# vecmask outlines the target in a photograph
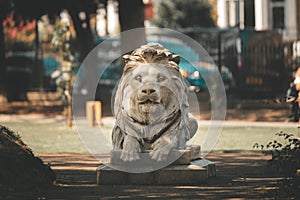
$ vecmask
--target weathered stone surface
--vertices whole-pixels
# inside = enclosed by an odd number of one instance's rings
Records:
[[[191,164],[187,165],[172,165],[156,171],[145,173],[130,173],[116,170],[112,164],[110,167],[107,165],[100,165],[97,169],[97,183],[100,185],[114,185],[112,184],[120,185],[124,184],[131,185],[156,185],[173,185],[186,184],[191,185],[198,184],[204,181],[208,178],[216,175],[215,168],[215,164],[209,161],[205,160],[194,160]]]
[[[188,87],[184,80],[184,78],[181,74],[178,65],[180,60],[179,56],[174,55],[160,44],[156,43],[149,43],[134,50],[131,54],[123,56],[122,66],[123,72],[115,94],[114,105],[114,113],[116,118],[116,122],[112,132],[112,143],[114,149],[122,149],[121,159],[126,162],[140,159],[136,152],[147,150],[152,151],[150,155],[151,159],[160,162],[166,160],[174,148],[179,149],[184,148],[187,141],[193,137],[197,130],[198,126],[196,118],[189,113],[188,106]],[[150,145],[150,149],[146,148]]]
[[[211,176],[215,176],[215,165],[208,161],[200,160],[201,150],[200,146],[190,146],[186,148],[186,142],[192,138],[197,131],[198,125],[197,120],[189,113],[188,106],[188,87],[185,83],[178,66],[180,60],[179,56],[173,55],[170,51],[159,44],[150,43],[135,50],[129,55],[123,55],[123,72],[116,91],[114,102],[114,113],[116,118],[116,122],[112,132],[112,140],[113,148],[110,163],[106,165],[99,166],[97,170],[97,178],[98,184],[164,184],[168,185],[185,184],[197,184]]]
[[[118,184],[122,185],[123,184],[127,184],[128,180],[127,179],[127,174],[121,171],[116,170],[112,168],[108,167],[104,165],[100,165],[97,169],[97,182],[99,185],[104,184],[110,185],[111,184]]]
[[[138,153],[138,154],[140,158],[139,160],[135,160],[130,162],[126,162],[121,159],[122,150],[113,150],[111,153],[111,159],[110,163],[113,165],[131,165],[135,166],[150,165],[164,163],[182,165],[186,164],[190,164],[191,160],[192,160],[191,155],[191,153],[192,149],[187,149],[183,150],[175,150],[171,151],[166,161],[160,162],[159,163],[158,162],[150,158],[149,151],[141,153]]]
[[[163,169],[156,173],[156,184],[168,185],[171,184],[195,184],[200,183],[203,181],[208,178],[207,175],[207,170],[206,168],[195,165],[174,165]]]
[[[187,146],[187,150],[188,148],[191,152],[191,160],[193,160],[200,159],[201,157],[201,146],[199,145],[190,145],[192,146]]]
[[[189,164],[193,160],[200,159],[201,157],[201,147],[198,145],[190,145],[192,146],[187,146],[187,148],[186,149],[178,150],[174,150],[170,153],[166,162],[170,164],[183,165]],[[153,164],[154,160],[152,159],[151,158],[149,154],[150,150],[143,152],[144,153],[139,153],[140,159],[141,160],[137,160],[130,162],[125,162],[120,158],[123,151],[119,150],[112,150],[110,164],[115,165],[134,164],[138,164],[142,163],[149,164]]]

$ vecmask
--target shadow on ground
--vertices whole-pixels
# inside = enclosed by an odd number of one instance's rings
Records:
[[[207,158],[217,163],[217,177],[210,178],[205,181],[196,185],[165,186],[141,185],[102,185],[100,186],[96,184],[96,168],[100,162],[104,162],[108,160],[108,155],[104,155],[102,161],[95,160],[91,155],[65,154],[52,154],[42,155],[41,157],[46,163],[50,163],[56,173],[58,180],[58,187],[57,187],[45,194],[46,199],[225,199],[229,198],[252,199],[259,199],[267,197],[268,191],[277,189],[275,184],[282,178],[274,173],[271,173],[267,167],[267,160],[270,158],[258,152],[247,152],[225,153],[217,152],[219,153],[211,153]]]

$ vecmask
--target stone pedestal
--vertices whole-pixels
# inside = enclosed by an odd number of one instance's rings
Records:
[[[97,183],[100,185],[126,184],[131,185],[152,185],[156,184],[161,185],[175,185],[184,184],[193,185],[198,184],[204,181],[210,177],[216,176],[216,171],[214,163],[204,159],[200,159],[200,146],[191,146],[183,150],[175,150],[171,152],[169,156],[170,160],[163,162],[159,162],[158,165],[167,166],[154,171],[151,168],[151,164],[154,164],[149,155],[149,152],[141,153],[140,155],[141,159],[136,161],[130,162],[125,162],[120,159],[121,151],[112,151],[111,155],[111,159],[110,163],[105,164],[101,165],[97,168]],[[142,173],[132,173],[116,170],[121,166],[125,166],[131,169],[137,167],[145,166],[149,167],[150,172]],[[173,158],[177,158],[175,162]]]

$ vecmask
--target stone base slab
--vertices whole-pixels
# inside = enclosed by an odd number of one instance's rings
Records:
[[[129,185],[180,185],[178,184],[194,185],[198,184],[204,181],[210,177],[216,176],[215,164],[207,160],[201,159],[192,161],[189,165],[172,165],[159,170],[145,173],[131,173],[115,170],[113,165],[100,165],[97,169],[97,183],[100,185],[120,185],[124,184]]]

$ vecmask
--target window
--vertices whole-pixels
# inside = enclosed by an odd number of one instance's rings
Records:
[[[272,0],[271,7],[272,26],[272,28],[277,29],[284,29],[285,26],[284,21],[284,6],[285,0]]]
[[[283,29],[284,27],[284,8],[282,7],[274,7],[272,11],[272,13],[273,25],[272,23],[273,28],[278,29]]]
[[[255,22],[254,7],[254,0],[245,0],[244,3],[244,23],[245,27],[252,28],[255,26]]]

